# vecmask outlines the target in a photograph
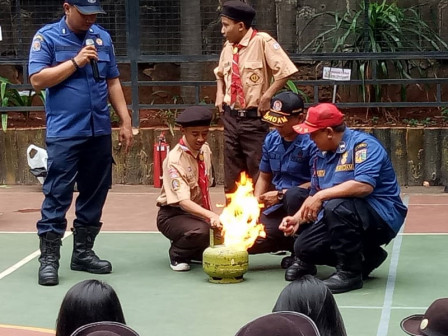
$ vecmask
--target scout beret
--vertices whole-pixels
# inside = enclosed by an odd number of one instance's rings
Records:
[[[100,322],[95,322],[84,325],[75,330],[70,336],[140,336],[137,332],[126,325],[121,323],[109,321],[102,321]]]
[[[192,106],[187,108],[176,118],[175,122],[180,125],[184,127],[203,126],[210,126],[212,118],[212,114],[211,110],[203,106]]]
[[[304,108],[304,103],[301,97],[297,94],[293,92],[289,91],[285,91],[280,93],[271,99],[271,109],[263,117],[263,121],[273,124],[273,125],[280,126],[288,121],[288,117],[298,114],[303,112]]]
[[[233,1],[228,1],[224,3],[222,8],[221,15],[229,18],[237,22],[244,22],[250,25],[254,18],[256,13],[254,9],[249,5],[243,2],[236,0],[231,0]]]

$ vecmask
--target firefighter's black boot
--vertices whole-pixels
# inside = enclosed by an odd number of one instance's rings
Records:
[[[110,262],[106,260],[101,260],[92,249],[94,244],[95,238],[99,233],[101,226],[97,227],[87,226],[77,226],[72,229],[74,245],[71,263],[71,270],[84,271],[91,273],[102,274],[110,273],[112,270],[112,266]]]
[[[61,240],[61,236],[53,232],[47,232],[39,237],[40,239],[40,248],[41,254],[39,258],[40,265],[39,269],[38,278],[38,284],[45,286],[51,286],[59,284],[58,271],[59,265]]]
[[[327,279],[323,281],[326,286],[330,289],[333,294],[343,293],[346,292],[362,288],[363,287],[362,270],[362,256],[359,254],[350,258],[345,256],[341,257],[338,256],[338,263],[336,267],[336,272]]]
[[[299,258],[295,257],[295,260],[291,266],[286,270],[285,275],[285,280],[288,281],[293,281],[302,277],[305,275],[309,274],[314,276],[317,272],[316,266],[312,264],[309,264],[300,260]]]

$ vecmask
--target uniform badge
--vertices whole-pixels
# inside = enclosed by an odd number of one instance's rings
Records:
[[[339,144],[339,148],[337,149],[341,152],[344,152],[346,148],[346,145],[344,141],[341,141]]]
[[[277,50],[281,48],[280,47],[279,42],[278,44],[277,42],[273,44],[273,48]]]
[[[348,152],[344,152],[341,157],[340,162],[341,164],[345,164],[347,161],[348,156]]]
[[[96,44],[99,46],[103,45],[103,42],[101,38],[97,38],[96,40]]]
[[[272,108],[275,111],[281,111],[282,107],[282,102],[279,100],[275,100],[277,101],[274,101]]]
[[[255,73],[250,76],[250,80],[255,83],[259,81],[260,77],[256,74]]]
[[[423,330],[427,328],[429,320],[428,322],[428,319],[424,319],[421,321],[420,328],[422,330]]]
[[[32,50],[36,52],[40,51],[41,49],[41,41],[39,40],[34,40],[32,46]]]
[[[180,181],[177,179],[173,179],[172,182],[172,187],[173,191],[176,191],[180,189]]]
[[[174,168],[169,168],[169,172],[170,178],[175,179],[175,178],[179,178],[179,176],[178,171]]]
[[[355,157],[355,163],[360,163],[364,162],[367,158],[367,148],[364,148],[357,151],[356,150]]]

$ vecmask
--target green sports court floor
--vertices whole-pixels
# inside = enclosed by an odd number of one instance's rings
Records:
[[[141,186],[116,186],[112,187],[103,215],[104,226],[95,246],[99,255],[110,260],[113,265],[113,274],[97,275],[71,271],[69,267],[72,245],[72,236],[68,235],[63,242],[60,273],[60,286],[44,287],[37,284],[38,239],[35,233],[35,222],[40,217],[39,209],[43,198],[39,186],[0,186],[0,335],[49,335],[54,327],[60,303],[67,290],[76,283],[84,279],[97,278],[106,281],[114,287],[120,297],[127,323],[142,335],[232,336],[245,322],[271,311],[279,292],[288,284],[284,280],[284,272],[279,265],[282,257],[269,254],[250,256],[250,267],[243,283],[223,285],[209,283],[200,265],[192,265],[191,272],[175,273],[168,266],[168,242],[155,228],[157,189]],[[441,188],[431,187],[426,189],[416,188],[402,188],[403,198],[410,208],[404,229],[387,248],[389,255],[387,262],[373,273],[373,278],[365,282],[363,289],[335,296],[344,319],[349,336],[387,336],[404,335],[399,326],[400,319],[415,313],[422,313],[433,300],[439,297],[448,297],[448,225],[446,219],[448,215],[448,194],[443,194]],[[212,198],[215,204],[223,201],[223,188],[212,188]],[[318,278],[328,276],[332,270],[327,267],[319,267]],[[68,214],[69,222],[73,217],[73,208]]]

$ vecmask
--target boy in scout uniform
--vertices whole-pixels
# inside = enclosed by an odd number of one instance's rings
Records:
[[[227,40],[223,48],[218,65],[214,70],[217,80],[217,91],[215,105],[223,115],[225,148],[224,155],[224,168],[225,176],[224,187],[226,193],[233,193],[236,188],[235,182],[239,179],[241,171],[245,171],[255,182],[258,175],[258,168],[261,157],[261,150],[264,139],[269,130],[269,126],[260,119],[270,108],[270,102],[275,93],[282,88],[290,77],[298,71],[287,55],[276,41],[266,33],[257,32],[251,25],[255,15],[254,9],[247,4],[240,1],[226,1],[223,6],[221,16],[222,27],[221,32]]]
[[[407,210],[400,197],[400,190],[392,164],[385,150],[376,138],[366,133],[349,129],[344,122],[344,116],[334,104],[323,103],[309,108],[305,122],[294,127],[299,134],[309,134],[319,150],[314,165],[310,195],[296,214],[283,219],[280,228],[287,235],[298,233],[294,246],[297,260],[287,271],[290,278],[298,278],[306,274],[316,274],[316,264],[326,264],[336,267],[336,272],[324,281],[333,293],[340,293],[362,288],[364,279],[387,258],[387,252],[380,246],[390,242],[396,235],[404,221]]]
[[[207,142],[206,142],[213,113],[207,108],[200,106],[186,108],[176,120],[183,135],[179,142],[169,153],[163,164],[163,184],[160,195],[157,200],[157,204],[160,208],[157,219],[158,230],[172,242],[169,250],[170,266],[174,271],[190,271],[189,261],[194,260],[202,260],[202,253],[209,246],[210,238],[210,228],[221,228],[219,215],[212,211],[209,192],[209,184],[211,173],[211,151]]]

